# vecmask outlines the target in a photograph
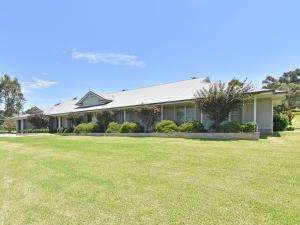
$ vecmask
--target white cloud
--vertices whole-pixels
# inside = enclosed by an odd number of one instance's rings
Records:
[[[81,52],[76,49],[72,49],[72,57],[75,59],[81,60],[79,59],[85,60],[90,63],[106,63],[116,65],[125,65],[135,67],[142,67],[146,64],[139,60],[137,56],[133,55],[114,53],[101,53],[85,52]]]
[[[51,86],[56,85],[57,83],[56,81],[52,81],[39,79],[34,79],[34,81],[26,82],[25,81],[22,85],[22,91],[25,93],[30,93],[34,90],[32,89],[42,89],[47,88]]]
[[[40,89],[49,87],[58,83],[55,81],[51,81],[39,79],[36,79],[35,82],[31,82],[30,84],[30,88],[31,87],[35,89]]]

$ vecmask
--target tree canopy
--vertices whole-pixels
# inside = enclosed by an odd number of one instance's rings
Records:
[[[197,91],[195,95],[196,99],[196,104],[200,110],[207,115],[210,120],[214,123],[211,127],[215,129],[219,127],[221,123],[227,119],[230,112],[240,108],[251,99],[251,95],[249,93],[252,87],[251,84],[247,84],[246,81],[241,82],[235,79],[234,79],[227,84],[227,85],[221,82],[220,81],[216,83],[212,83],[208,89],[204,88]]]
[[[36,113],[38,114],[33,114],[28,117],[28,121],[36,128],[40,129],[43,128],[47,128],[49,125],[49,117],[42,113]]]
[[[97,112],[96,117],[98,122],[102,127],[105,131],[107,128],[109,123],[112,122],[115,115],[113,111],[107,110],[103,110],[105,111],[101,111]]]
[[[8,75],[4,74],[1,78],[0,83],[0,103],[4,103],[4,111],[3,115],[6,117],[11,117],[13,114],[18,113],[23,109],[23,105],[25,101],[21,88],[21,86],[17,78],[12,78]]]
[[[264,88],[274,89],[287,91],[286,95],[286,99],[284,103],[274,108],[274,112],[277,113],[282,113],[288,115],[289,120],[289,124],[292,125],[292,120],[294,116],[291,110],[296,109],[294,108],[300,107],[300,69],[295,69],[295,70],[283,73],[278,79],[272,76],[268,76],[262,81],[263,87]]]
[[[148,132],[150,128],[154,125],[155,121],[159,118],[161,114],[161,108],[154,105],[150,105],[144,104],[135,109],[135,112],[138,117],[142,122],[145,127],[144,128],[146,132]]]
[[[81,123],[83,119],[83,115],[72,112],[71,112],[67,115],[67,119],[71,122],[73,127],[75,127]]]
[[[287,91],[286,100],[287,107],[291,108],[292,109],[300,106],[300,69],[296,69],[296,70],[283,73],[283,75],[278,78],[278,79],[272,76],[267,76],[265,80],[262,81],[263,87],[264,88],[283,90]]]

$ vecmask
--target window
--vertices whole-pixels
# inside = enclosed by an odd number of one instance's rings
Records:
[[[177,106],[176,109],[176,122],[180,124],[181,123],[185,121],[185,107],[183,106]]]
[[[89,114],[87,116],[87,122],[91,122],[92,120],[92,116],[93,115]]]
[[[119,110],[118,111],[114,111],[115,115],[114,113],[114,121],[120,124],[121,124],[125,121],[122,120],[124,120],[124,116],[123,111]]]
[[[230,115],[231,115],[231,121],[236,122],[241,122],[242,118],[241,120],[241,110],[239,109],[240,110],[236,110],[232,111]]]
[[[163,109],[163,119],[166,120],[175,120],[174,117],[174,106],[167,105],[169,106],[164,106]]]
[[[191,106],[186,106],[186,120],[196,120],[195,116],[196,117],[195,107]]]

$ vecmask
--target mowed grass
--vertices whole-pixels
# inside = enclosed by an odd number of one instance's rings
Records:
[[[295,117],[294,117],[292,122],[295,129],[300,129],[300,112],[296,112],[294,113]]]
[[[217,141],[147,138],[95,137],[72,137],[50,136],[15,138],[0,138],[0,224],[167,224],[294,224],[300,224],[300,133],[289,133],[279,137],[271,137],[257,141]]]

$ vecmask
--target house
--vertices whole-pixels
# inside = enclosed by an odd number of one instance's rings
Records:
[[[67,118],[69,113],[81,114],[84,118],[84,122],[96,121],[96,112],[103,110],[110,110],[114,112],[116,122],[121,123],[126,121],[141,122],[132,109],[143,104],[150,104],[155,105],[161,108],[161,120],[168,119],[181,123],[187,120],[200,120],[207,129],[213,124],[204,113],[196,107],[194,103],[195,93],[202,88],[208,88],[211,83],[208,77],[204,77],[194,78],[187,80],[157,85],[129,90],[123,90],[118,92],[108,93],[101,93],[89,91],[80,99],[76,98],[56,104],[48,109],[36,109],[41,111],[50,117],[50,124],[54,129],[62,127],[73,127],[72,121]],[[273,106],[280,104],[285,97],[285,93],[268,89],[251,90],[254,97],[252,103],[244,105],[242,109],[232,112],[228,117],[228,121],[249,122],[257,123],[258,131],[268,133],[273,131]],[[27,119],[30,114],[24,114],[15,117],[17,125],[17,131],[21,131],[27,129],[31,129],[32,126]]]

